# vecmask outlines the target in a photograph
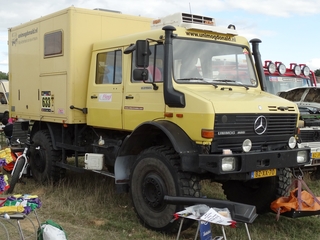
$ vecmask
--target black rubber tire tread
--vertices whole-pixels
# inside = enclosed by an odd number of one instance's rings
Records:
[[[66,169],[61,168],[53,165],[52,163],[61,160],[61,152],[53,149],[52,141],[48,130],[43,130],[36,132],[32,139],[32,144],[30,148],[30,167],[32,174],[33,178],[40,183],[44,183],[50,181],[56,182],[65,176]],[[36,148],[41,147],[38,149]]]
[[[271,202],[280,197],[288,195],[287,189],[290,185],[292,180],[292,175],[291,170],[286,168],[287,169],[279,169],[279,175],[274,177],[262,178],[260,179],[250,180],[246,182],[231,180],[223,183],[222,187],[226,196],[228,200],[256,206],[257,213],[261,214],[265,213],[270,212],[270,206]]]
[[[9,119],[9,112],[7,111],[5,111],[3,115],[3,118],[1,119]]]
[[[317,181],[315,180],[320,180],[320,166],[317,166],[316,169],[310,172],[310,176],[311,180]]]
[[[26,160],[24,157],[21,157],[15,164],[15,168],[13,173],[12,174],[9,185],[9,189],[6,190],[7,194],[12,194],[14,190],[16,184],[19,180],[19,177],[20,173],[22,170]],[[23,160],[21,159],[24,158]]]
[[[200,197],[201,193],[200,180],[198,176],[192,173],[182,172],[180,168],[180,158],[173,148],[164,146],[155,146],[141,152],[131,170],[130,181],[130,193],[135,212],[143,225],[148,228],[154,230],[167,233],[174,233],[178,232],[181,219],[172,222],[173,214],[184,209],[184,206],[179,205],[165,204],[160,197],[163,208],[159,210],[149,206],[144,199],[144,192],[148,189],[143,187],[143,182],[145,182],[150,173],[160,178],[164,186],[163,195],[194,197]],[[183,224],[183,229],[186,229],[192,225],[194,221],[186,219]]]
[[[292,181],[292,171],[288,168],[284,168],[286,169],[281,169],[279,170],[279,174],[278,178],[279,178],[277,190],[276,196],[272,201],[280,197],[285,196],[289,196],[290,193],[288,187],[291,185]]]

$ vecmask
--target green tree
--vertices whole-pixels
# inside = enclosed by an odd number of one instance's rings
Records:
[[[320,77],[320,69],[318,69],[314,71],[315,75]]]
[[[8,79],[8,74],[1,71],[0,72],[0,79]]]

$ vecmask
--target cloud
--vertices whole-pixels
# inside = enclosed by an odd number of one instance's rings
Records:
[[[217,25],[222,26],[226,26],[231,23],[236,25],[239,34],[250,40],[254,38],[258,38],[262,40],[264,45],[278,46],[284,49],[290,46],[289,42],[285,43],[284,37],[287,38],[296,39],[291,41],[297,43],[303,34],[307,35],[309,33],[301,31],[302,20],[308,19],[307,17],[314,17],[310,23],[305,23],[309,26],[314,25],[319,18],[317,17],[320,12],[320,0],[284,0],[280,1],[276,0],[257,0],[248,2],[247,0],[213,0],[209,1],[199,0],[174,0],[176,1],[166,0],[159,1],[153,0],[123,0],[119,1],[101,0],[75,0],[71,1],[65,0],[49,0],[45,1],[41,0],[15,0],[1,2],[0,14],[1,18],[0,25],[0,62],[5,64],[8,55],[7,48],[7,29],[29,21],[72,6],[91,9],[98,8],[121,11],[124,14],[138,15],[147,17],[158,18],[178,12],[190,12],[197,14],[208,16],[212,16],[216,18]],[[309,66],[317,70],[320,66],[316,60],[318,56],[313,51],[305,50],[303,55],[297,52],[290,52],[281,53],[279,50],[280,57],[285,57],[288,55],[293,55],[300,58],[303,57],[302,61],[306,62],[306,59],[311,59]],[[292,26],[297,26],[293,24],[297,24],[300,30],[299,34],[293,35]],[[270,51],[265,53],[266,55],[277,56],[272,47]],[[308,38],[307,41],[314,42],[314,38]],[[278,26],[282,26],[284,30],[278,30]],[[305,45],[305,38],[303,38],[301,44]],[[286,29],[287,24],[291,24]]]
[[[284,0],[280,1],[276,0],[259,0],[251,1],[249,5],[247,0],[213,0],[209,1],[199,0],[188,0],[190,1],[178,0],[172,1],[166,0],[162,1],[148,0],[137,0],[133,1],[125,0],[119,1],[99,0],[101,1],[93,0],[89,1],[77,0],[70,2],[66,0],[51,0],[47,1],[39,0],[16,0],[14,1],[6,1],[1,3],[0,15],[1,17],[0,30],[6,29],[51,13],[71,6],[72,4],[76,7],[87,8],[91,9],[96,8],[101,8],[121,11],[123,13],[157,18],[177,12],[190,12],[197,14],[202,14],[205,12],[232,12],[241,10],[249,14],[259,14],[282,17],[316,14],[320,12],[320,1],[316,0]]]
[[[314,71],[318,69],[320,69],[320,58],[316,58],[312,59],[308,62],[305,64],[310,67],[310,69]]]
[[[0,62],[1,65],[7,65],[8,63],[8,61],[6,60],[4,60]]]
[[[238,1],[230,0],[225,1],[234,9],[240,9],[245,11],[251,14],[259,14],[275,16],[282,17],[286,17],[298,15],[303,16],[303,15],[318,14],[320,13],[320,2],[317,0],[294,0],[296,1],[288,0],[277,1],[275,0],[261,0],[251,1],[249,5],[247,0],[236,0]]]

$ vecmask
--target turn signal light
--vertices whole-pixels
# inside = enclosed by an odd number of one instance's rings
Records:
[[[202,128],[201,133],[202,138],[214,138],[214,131],[209,129],[203,129]]]

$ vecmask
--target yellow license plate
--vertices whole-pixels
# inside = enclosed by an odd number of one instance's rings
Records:
[[[320,158],[320,152],[313,152],[312,154],[312,158],[315,159]]]
[[[261,178],[273,176],[276,176],[276,169],[267,169],[269,170],[264,170],[256,171],[252,172],[251,177],[252,178]]]

